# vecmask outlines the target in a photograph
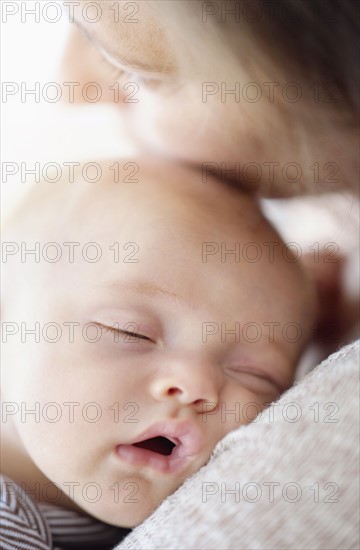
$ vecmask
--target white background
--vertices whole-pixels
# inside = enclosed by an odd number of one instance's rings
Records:
[[[41,92],[47,83],[55,81],[62,85],[59,75],[59,68],[70,25],[68,12],[63,12],[60,20],[54,23],[48,22],[57,19],[57,10],[49,7],[43,12],[44,6],[57,4],[60,10],[62,2],[44,0],[37,2],[31,0],[8,2],[1,0],[1,70],[2,92],[6,83],[13,82],[21,88],[16,95],[6,97],[2,94],[2,144],[1,148],[2,176],[4,176],[4,162],[26,162],[26,168],[34,167],[34,162],[40,162],[42,167],[48,163],[92,161],[103,158],[131,155],[133,147],[121,138],[121,129],[118,109],[110,105],[90,103],[69,105],[64,102],[50,103],[43,100],[36,104],[33,94],[25,95],[25,102],[21,102],[21,90],[35,89],[35,82],[39,82]],[[18,174],[8,177],[6,182],[2,179],[2,211],[5,216],[21,194],[31,183],[31,176],[26,177],[26,183],[21,183],[21,175],[23,171],[20,165]],[[40,22],[35,22],[35,16],[27,11],[35,9],[37,3]],[[18,7],[18,12],[12,15],[8,12]]]

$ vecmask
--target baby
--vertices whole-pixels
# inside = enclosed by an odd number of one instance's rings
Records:
[[[255,199],[209,176],[205,183],[200,172],[161,161],[144,159],[121,164],[118,181],[114,183],[114,163],[102,163],[102,179],[96,183],[86,181],[42,183],[34,187],[8,222],[3,241],[4,296],[3,303],[2,434],[3,444],[2,473],[25,488],[38,487],[38,500],[81,511],[113,526],[134,527],[150,515],[159,504],[208,461],[216,444],[229,432],[252,421],[260,411],[291,386],[299,359],[313,330],[315,303],[313,287],[303,270],[260,211]],[[137,174],[129,177],[129,166],[137,167]]]

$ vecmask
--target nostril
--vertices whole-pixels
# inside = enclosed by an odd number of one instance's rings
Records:
[[[193,402],[198,407],[198,411],[202,413],[211,413],[215,412],[218,408],[219,404],[216,402],[208,401],[204,399],[199,399]]]
[[[194,401],[194,404],[197,405],[202,405],[202,404],[206,403],[206,400],[204,399],[198,399]]]
[[[180,389],[175,387],[172,387],[168,389],[168,395],[173,395],[179,393],[181,393],[181,390]]]

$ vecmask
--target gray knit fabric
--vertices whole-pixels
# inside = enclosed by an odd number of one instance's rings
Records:
[[[166,549],[259,549],[300,549],[323,550],[359,549],[359,340],[328,358],[305,378],[282,396],[276,407],[271,407],[262,413],[256,422],[232,432],[218,443],[208,464],[190,478],[172,495],[162,503],[155,513],[123,540],[117,549],[155,550]]]

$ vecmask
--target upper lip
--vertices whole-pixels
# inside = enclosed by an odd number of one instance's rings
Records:
[[[160,436],[165,437],[173,442],[177,447],[177,452],[176,454],[178,458],[183,458],[192,456],[198,453],[203,448],[203,438],[198,428],[190,421],[175,421],[164,420],[154,424],[143,432],[128,444],[133,444],[141,442],[145,440]]]

